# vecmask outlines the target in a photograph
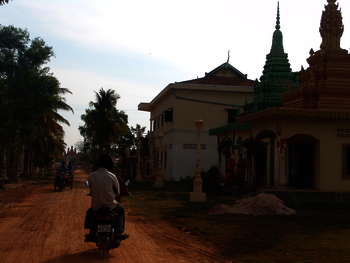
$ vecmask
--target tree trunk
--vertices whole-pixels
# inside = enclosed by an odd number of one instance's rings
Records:
[[[5,163],[5,150],[1,148],[0,149],[0,189],[3,188],[4,185],[7,180],[6,174]]]
[[[16,154],[14,150],[7,150],[6,153],[6,167],[8,180],[11,182],[16,182],[18,181],[17,170],[17,164],[15,156]]]
[[[30,173],[29,168],[29,152],[26,147],[24,150],[23,166],[23,176],[26,178],[28,178]]]
[[[33,157],[33,153],[30,151],[28,151],[28,177],[31,178],[33,177],[34,172]]]

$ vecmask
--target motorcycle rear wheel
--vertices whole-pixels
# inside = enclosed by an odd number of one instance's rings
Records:
[[[101,257],[105,258],[109,256],[110,255],[109,250],[108,248],[104,248],[100,249],[100,251]]]

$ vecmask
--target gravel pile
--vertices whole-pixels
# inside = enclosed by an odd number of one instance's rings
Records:
[[[284,205],[283,201],[278,198],[272,194],[266,194],[262,193],[254,197],[246,198],[237,201],[233,206],[220,204],[214,207],[210,214],[214,215],[225,214],[240,214],[257,216],[264,215],[292,215],[296,214],[296,211]]]

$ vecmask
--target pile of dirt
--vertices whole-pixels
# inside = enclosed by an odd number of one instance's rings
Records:
[[[246,198],[237,201],[233,206],[220,204],[214,207],[210,213],[210,214],[214,215],[227,214],[240,214],[257,216],[262,215],[292,215],[296,214],[296,211],[284,205],[284,202],[272,194],[266,194],[262,193],[254,197]]]

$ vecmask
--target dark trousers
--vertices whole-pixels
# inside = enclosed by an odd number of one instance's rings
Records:
[[[119,205],[116,208],[112,209],[113,212],[117,214],[115,223],[116,223],[117,232],[120,234],[122,234],[125,230],[125,211],[123,207]],[[86,213],[85,221],[84,226],[85,229],[91,229],[94,227],[95,223],[95,212],[91,209],[93,208],[89,208]]]

